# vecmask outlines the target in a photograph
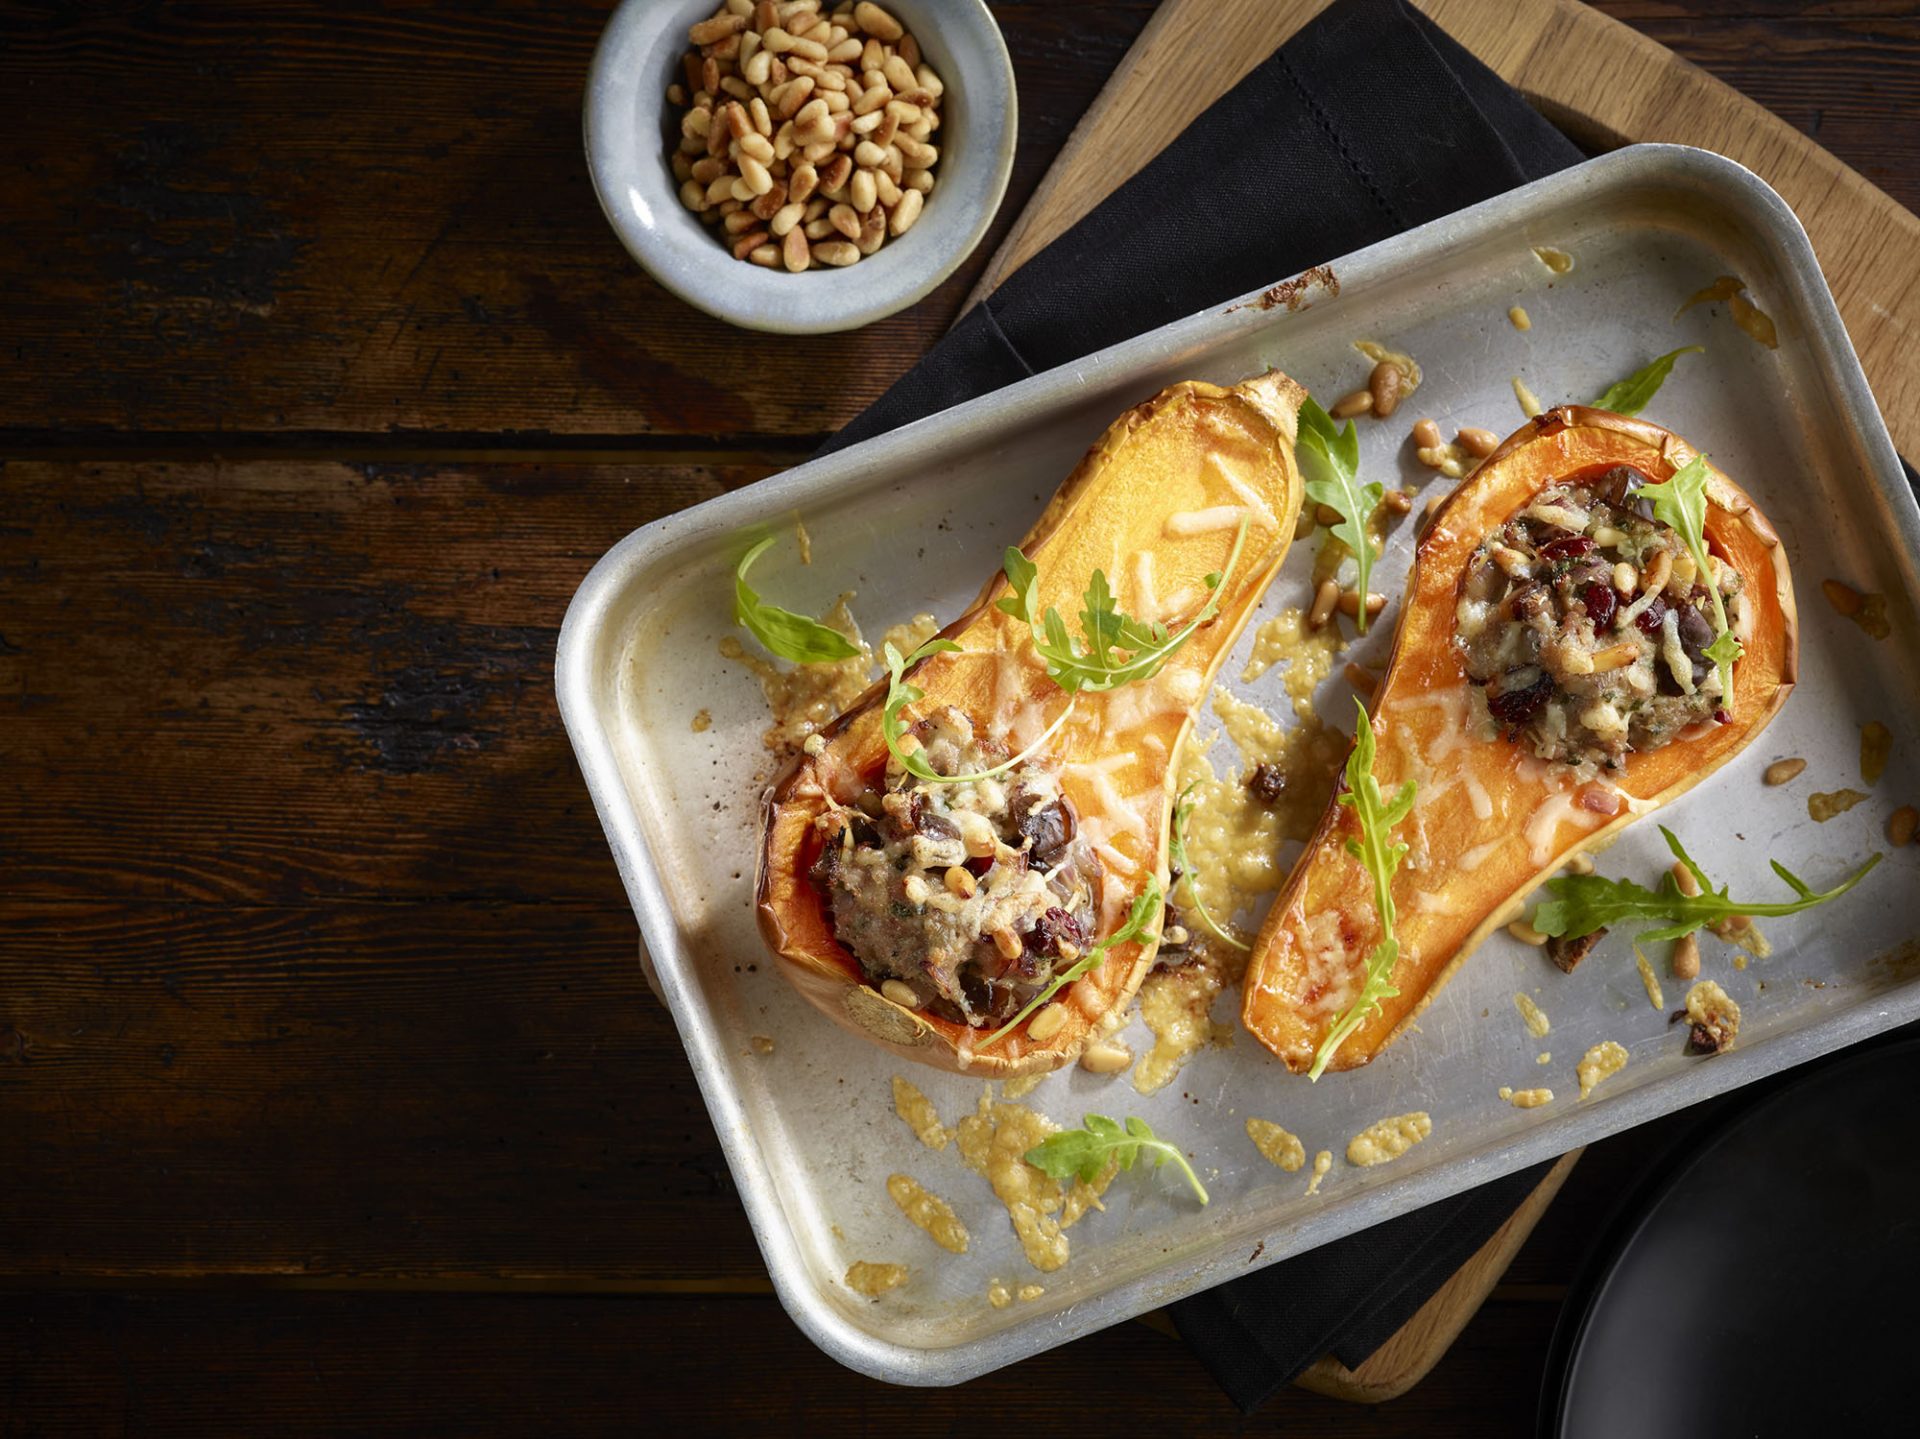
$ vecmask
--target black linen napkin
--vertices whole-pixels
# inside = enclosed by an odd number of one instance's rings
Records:
[[[961,319],[918,365],[828,444],[829,451],[875,435],[1196,312],[1575,163],[1582,154],[1493,73],[1401,0],[1338,0],[1220,100],[1147,167]],[[1544,1165],[1416,1211],[1174,1305],[1177,1328],[1236,1404],[1250,1411],[1325,1353],[1355,1366],[1390,1336],[1500,1227],[1545,1173]]]

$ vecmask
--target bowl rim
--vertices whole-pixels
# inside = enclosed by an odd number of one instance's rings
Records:
[[[992,120],[985,122],[985,151],[993,152],[980,162],[987,177],[985,199],[967,224],[943,232],[941,247],[928,251],[935,261],[904,283],[898,280],[876,291],[870,282],[858,291],[849,286],[850,303],[820,308],[813,316],[769,315],[731,298],[738,288],[694,283],[657,261],[650,229],[635,222],[609,198],[608,185],[616,176],[604,172],[598,157],[607,143],[600,132],[612,122],[604,112],[609,101],[624,92],[610,75],[615,53],[638,18],[660,14],[660,0],[622,0],[608,19],[589,66],[583,102],[582,136],[588,175],[601,210],[628,254],[663,288],[683,302],[739,328],[764,333],[802,335],[833,333],[867,326],[920,302],[947,280],[977,249],[999,212],[1009,183],[1018,143],[1019,105],[1015,72],[1004,37],[985,0],[932,0],[933,29],[969,28],[1005,84],[1007,98],[999,136]],[[716,243],[713,257],[731,267],[741,264]],[[858,276],[860,266],[848,266],[842,274]],[[717,278],[726,272],[716,265],[711,273]]]

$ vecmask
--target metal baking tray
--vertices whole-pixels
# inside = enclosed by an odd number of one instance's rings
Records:
[[[1698,341],[1650,410],[1746,486],[1784,534],[1804,632],[1799,690],[1760,741],[1659,816],[1736,895],[1775,896],[1774,857],[1821,886],[1882,848],[1889,811],[1920,793],[1914,605],[1920,517],[1807,239],[1785,202],[1737,163],[1683,146],[1638,146],[1609,155],[1336,261],[1298,286],[1276,286],[647,526],[612,548],[580,586],[558,641],[557,688],[564,721],[778,1294],[804,1332],[844,1365],[894,1383],[953,1384],[1920,1016],[1920,948],[1913,944],[1915,848],[1895,854],[1844,902],[1765,926],[1775,953],[1737,973],[1718,941],[1706,941],[1707,966],[1746,1010],[1739,1047],[1711,1059],[1682,1057],[1682,1032],[1653,1010],[1620,938],[1566,977],[1504,934],[1486,943],[1406,1036],[1369,1067],[1312,1083],[1287,1073],[1247,1036],[1201,1053],[1157,1095],[1069,1067],[1021,1101],[1068,1125],[1086,1111],[1141,1115],[1192,1152],[1215,1197],[1205,1210],[1166,1177],[1125,1176],[1071,1233],[1071,1262],[1046,1277],[1025,1266],[1002,1208],[954,1153],[924,1150],[892,1112],[889,1077],[904,1071],[951,1123],[975,1106],[983,1082],[908,1065],[838,1029],[791,994],[762,950],[750,908],[766,710],[753,676],[716,653],[730,626],[730,566],[748,529],[804,517],[814,544],[810,569],[784,543],[755,575],[783,603],[823,607],[845,587],[868,634],[922,609],[952,618],[1106,423],[1176,379],[1231,382],[1276,364],[1325,397],[1354,388],[1367,368],[1350,343],[1369,337],[1414,354],[1427,378],[1401,418],[1360,424],[1365,476],[1436,485],[1405,441],[1414,414],[1506,432],[1523,420],[1510,381],[1520,374],[1545,403],[1589,397],[1659,353]],[[1243,1134],[1248,1115],[1274,1120],[1336,1155],[1371,1120],[1419,1108],[1434,1115],[1433,1137],[1393,1163],[1363,1171],[1337,1160],[1318,1195],[1262,1158]],[[906,1171],[953,1204],[974,1236],[970,1254],[949,1257],[903,1219],[883,1190],[893,1171]],[[1725,274],[1740,275],[1779,328],[1775,351],[1748,339],[1717,304],[1675,315],[1685,298]],[[1887,593],[1895,637],[1875,643],[1821,598],[1826,576]],[[1633,827],[1601,860],[1602,871],[1651,879],[1668,859],[1653,823]],[[1626,1044],[1632,1062],[1582,1103],[1573,1066],[1603,1038]],[[875,1303],[840,1280],[859,1258],[906,1262],[912,1281]],[[1875,787],[1859,779],[1859,725],[1874,718],[1894,729],[1893,762]],[[1261,614],[1305,602],[1313,544],[1298,545]],[[1809,791],[1870,787],[1872,800],[1821,825],[1808,817]],[[1285,714],[1275,672],[1241,685],[1242,652],[1222,667],[1223,682]],[[996,1311],[984,1298],[989,1278],[1044,1284],[1043,1297]],[[1406,523],[1392,535],[1379,587],[1397,595],[1413,542]],[[1552,1086],[1556,1103],[1524,1112],[1498,1099],[1498,1087]],[[1526,1032],[1511,998],[1534,995],[1553,1021],[1544,1041]],[[1800,781],[1769,789],[1760,769],[1789,754],[1809,760]],[[1573,254],[1572,272],[1556,276],[1530,251],[1538,244]],[[1323,715],[1349,713],[1337,670],[1318,698]],[[1383,657],[1387,628],[1348,657]],[[1138,1018],[1123,1036],[1139,1054],[1148,1047]],[[1514,304],[1531,312],[1526,334],[1508,324]]]

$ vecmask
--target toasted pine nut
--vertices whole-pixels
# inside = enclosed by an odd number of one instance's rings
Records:
[[[1530,562],[1525,554],[1506,545],[1496,542],[1490,549],[1497,565],[1510,577],[1518,577],[1526,572]]]
[[[709,204],[705,187],[693,180],[689,180],[681,185],[679,193],[681,201],[686,208],[697,213],[708,208]]]
[[[1028,1036],[1039,1043],[1046,1043],[1059,1033],[1068,1018],[1066,1007],[1058,1001],[1047,1005],[1034,1015],[1028,1025]]]
[[[918,997],[912,988],[900,980],[889,978],[880,985],[880,992],[884,998],[899,1006],[910,1009],[917,1009],[919,1005]]]
[[[827,191],[838,191],[846,185],[852,173],[853,161],[849,156],[842,154],[834,156],[819,172],[818,188]]]
[[[722,228],[725,233],[737,236],[758,227],[761,221],[750,210],[742,209],[723,217]]]
[[[1373,397],[1369,390],[1361,389],[1350,393],[1337,400],[1328,412],[1331,418],[1343,419],[1369,412],[1373,406]]]
[[[902,38],[905,32],[899,21],[888,12],[869,0],[861,0],[854,8],[854,18],[861,30],[882,41],[897,42]]]
[[[879,203],[890,209],[898,205],[904,192],[900,188],[885,172],[874,172],[877,194]]]
[[[918,190],[909,189],[902,192],[890,218],[889,225],[892,234],[896,236],[905,234],[920,216],[925,198]]]
[[[1640,578],[1642,591],[1646,593],[1658,593],[1665,588],[1672,575],[1674,562],[1671,551],[1663,550],[1657,553],[1652,563],[1643,569]]]
[[[1700,966],[1700,956],[1697,938],[1692,934],[1687,934],[1675,941],[1670,961],[1670,972],[1675,979],[1690,980],[1698,977]]]
[[[748,102],[749,115],[757,132],[771,139],[775,132],[770,111],[765,100],[756,94]]]
[[[743,17],[730,13],[726,13],[695,24],[690,27],[688,34],[690,42],[697,47],[715,44],[747,27]]]
[[[770,139],[750,129],[748,133],[736,142],[740,153],[753,159],[765,166],[770,166],[775,158],[774,149]]]
[[[1134,1056],[1127,1046],[1115,1041],[1108,1040],[1089,1046],[1080,1057],[1079,1064],[1082,1069],[1090,1073],[1105,1075],[1122,1072],[1132,1064]]]
[[[1567,862],[1567,870],[1576,875],[1589,875],[1595,871],[1595,865],[1591,856],[1583,852],[1572,855]]]
[[[850,241],[842,239],[824,241],[813,246],[813,256],[824,264],[836,267],[844,267],[856,263],[862,256],[859,246]]]
[[[741,178],[746,182],[754,196],[767,194],[773,187],[773,179],[766,166],[751,156],[742,154],[739,159]]]
[[[1319,629],[1327,623],[1332,614],[1339,599],[1341,591],[1337,581],[1330,578],[1321,582],[1310,610],[1308,620],[1310,629]]]
[[[1507,926],[1508,933],[1514,938],[1531,946],[1544,946],[1548,937],[1523,919],[1516,919]]]
[[[935,178],[928,169],[913,169],[907,171],[904,179],[899,182],[903,188],[918,191],[924,195],[931,193],[935,185]]]
[[[1608,672],[1632,664],[1640,655],[1639,645],[1631,640],[1625,640],[1596,651],[1592,656],[1592,673]]]
[[[1913,841],[1916,831],[1920,826],[1920,811],[1912,806],[1901,806],[1889,818],[1887,829],[1889,843],[1896,847],[1903,846]]]
[[[917,89],[917,81],[911,68],[897,54],[887,58],[883,63],[882,70],[890,86],[897,95]]]
[[[1436,422],[1428,417],[1416,422],[1412,429],[1412,437],[1416,447],[1424,449],[1441,447],[1442,441],[1441,433]]]
[[[878,200],[874,170],[857,170],[851,180],[849,193],[853,208],[863,214],[872,211]]]
[[[1303,540],[1313,532],[1316,526],[1316,516],[1313,506],[1303,505],[1296,518],[1294,537],[1295,542]]]
[[[1630,596],[1634,593],[1638,583],[1638,572],[1630,563],[1622,561],[1613,566],[1612,583],[1614,589],[1621,594]]]
[[[850,205],[840,203],[832,206],[828,214],[829,221],[843,235],[850,240],[857,240],[861,231],[861,217]]]
[[[944,883],[948,891],[963,898],[972,897],[976,891],[976,882],[974,876],[964,866],[950,866],[945,872]]]
[[[1349,588],[1341,591],[1338,597],[1337,604],[1341,613],[1351,617],[1357,617],[1359,606],[1359,596],[1357,590]],[[1369,617],[1375,616],[1383,611],[1387,602],[1386,596],[1377,592],[1369,592],[1367,599],[1367,613]]]
[[[782,262],[789,273],[799,273],[808,269],[811,261],[811,252],[804,230],[790,226],[783,239],[782,252]]]
[[[768,244],[771,237],[767,230],[763,228],[754,230],[738,238],[731,247],[735,259],[746,260],[756,248]]]
[[[1685,864],[1677,860],[1670,866],[1670,872],[1681,893],[1688,897],[1697,897],[1701,892],[1697,879]]]
[[[1317,504],[1315,510],[1315,518],[1321,526],[1330,528],[1341,523],[1343,518],[1340,512],[1332,506],[1325,504]]]
[[[816,254],[818,251],[818,242],[825,240],[839,233],[824,215],[806,222],[801,231],[809,241],[814,243]]]
[[[917,906],[925,904],[931,896],[931,888],[923,877],[917,874],[909,874],[903,882],[903,891],[906,901]]]
[[[1191,938],[1189,931],[1184,926],[1174,925],[1167,928],[1162,936],[1162,941],[1166,946],[1177,948],[1188,944]]]
[[[991,931],[991,938],[997,951],[1002,958],[1010,960],[1018,958],[1023,951],[1023,945],[1018,935],[1009,927],[1002,925]]]
[[[900,53],[915,69],[915,75],[921,89],[925,91],[936,101],[944,96],[944,83],[935,71],[929,67],[910,58],[907,53],[907,45],[903,43]]]
[[[1822,580],[1822,590],[1833,609],[1843,616],[1851,617],[1859,612],[1864,602],[1863,594],[1844,582],[1832,579]]]
[[[1372,396],[1372,411],[1377,418],[1391,417],[1399,404],[1405,379],[1398,368],[1389,361],[1381,361],[1375,365],[1369,377],[1368,386]]]
[[[1769,786],[1777,786],[1785,784],[1798,777],[1807,768],[1807,760],[1797,757],[1790,757],[1771,763],[1763,772],[1763,782]]]
[[[876,205],[864,215],[859,236],[856,241],[863,255],[871,255],[877,252],[884,242],[886,234],[886,213]]]
[[[1059,959],[1070,964],[1081,956],[1077,946],[1064,939],[1057,939],[1054,944]]]
[[[744,62],[741,76],[751,85],[758,87],[766,85],[770,76],[773,53],[756,43],[755,53]]]
[[[1412,507],[1412,499],[1407,491],[1395,488],[1384,489],[1381,503],[1391,513],[1401,515],[1409,513]]]
[[[775,237],[783,238],[794,229],[804,220],[805,204],[790,201],[771,217],[768,228]]]
[[[1456,442],[1475,456],[1484,459],[1499,447],[1500,438],[1491,431],[1476,427],[1465,427],[1458,430],[1456,437]]]

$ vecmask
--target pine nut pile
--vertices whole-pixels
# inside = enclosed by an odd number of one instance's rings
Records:
[[[683,204],[713,226],[736,259],[791,272],[852,265],[915,225],[934,186],[943,81],[922,58],[917,42],[889,12],[867,0],[822,12],[827,0],[725,0],[723,7],[688,31],[693,49],[683,57],[684,82],[669,86],[667,100],[682,109],[679,145],[671,160]]]

